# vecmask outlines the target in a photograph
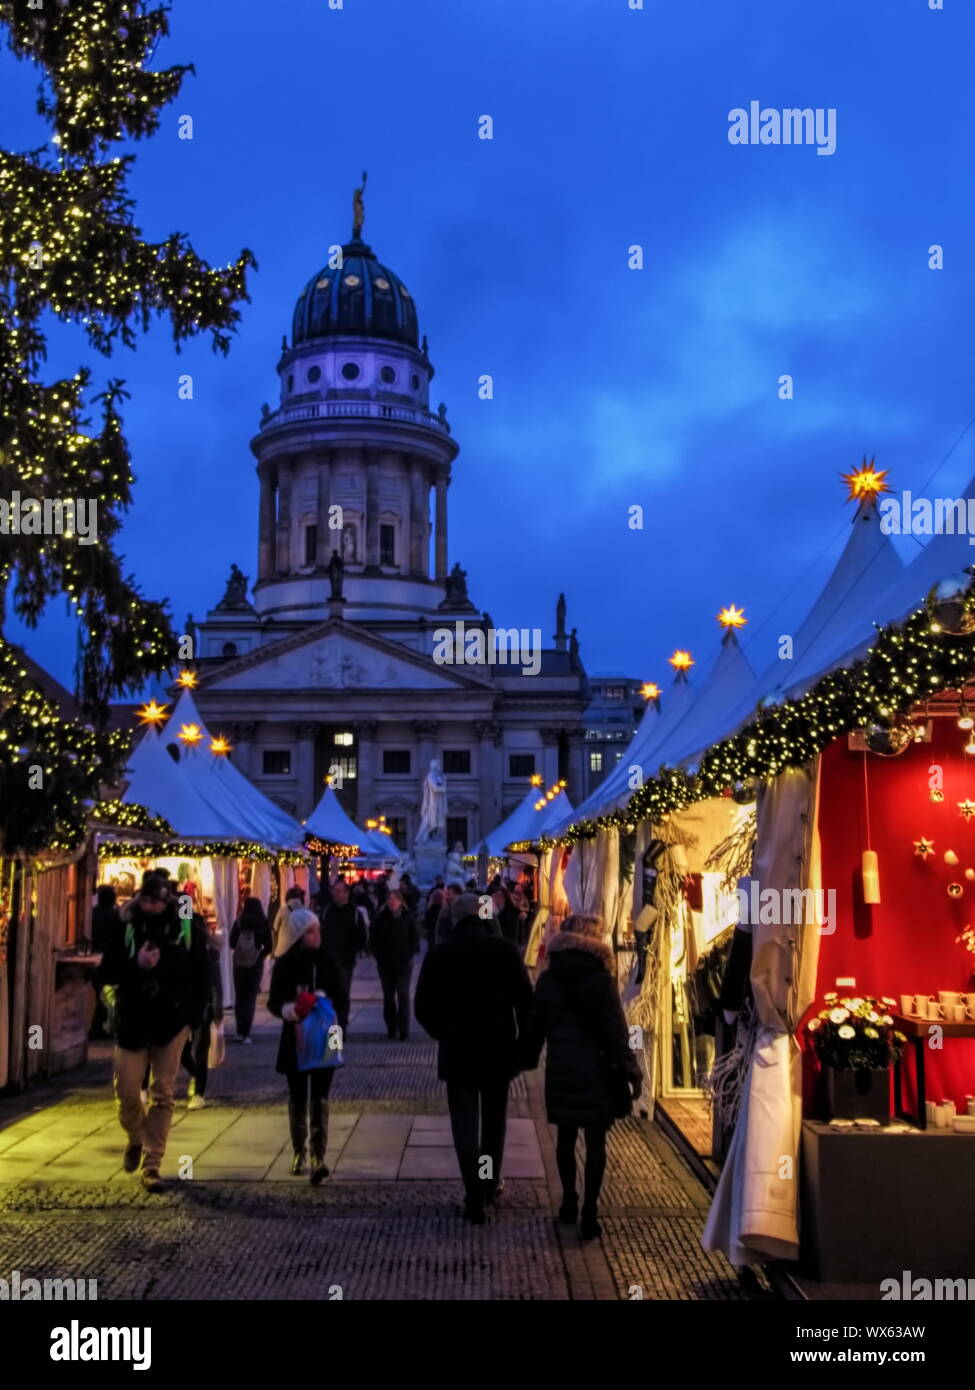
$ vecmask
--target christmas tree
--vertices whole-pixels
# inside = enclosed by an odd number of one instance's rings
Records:
[[[121,380],[111,379],[93,394],[91,371],[82,365],[69,379],[45,380],[46,339],[41,322],[51,312],[64,323],[77,324],[93,350],[108,357],[119,344],[132,347],[156,315],[169,319],[175,344],[208,332],[215,350],[226,354],[246,295],[246,270],[256,262],[246,249],[232,265],[215,269],[197,255],[183,232],[156,243],[143,240],[125,184],[135,156],[118,153],[120,145],[155,133],[162,108],[179,93],[188,66],[152,69],[157,43],[168,34],[167,8],[125,0],[0,0],[0,30],[16,57],[36,66],[41,81],[36,110],[51,128],[51,145],[32,151],[0,151],[0,533],[0,626],[10,610],[34,626],[50,600],[63,593],[73,606],[79,624],[78,698],[90,725],[64,719],[30,682],[15,650],[0,637],[0,854],[77,841],[84,827],[84,804],[118,773],[127,740],[100,734],[110,700],[172,664],[177,649],[165,604],[143,597],[114,549],[123,511],[130,505],[133,479],[119,408],[125,394]],[[85,544],[74,498],[96,503],[96,539]]]

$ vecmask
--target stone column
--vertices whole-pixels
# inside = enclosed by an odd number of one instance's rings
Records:
[[[361,721],[353,725],[357,738],[357,814],[356,819],[360,828],[364,827],[365,820],[373,815],[373,804],[375,795],[374,782],[376,771],[375,759],[376,751],[374,740],[378,726],[377,721]]]
[[[275,567],[275,483],[272,466],[266,462],[258,466],[258,474],[260,481],[258,576],[259,582],[273,578]]]
[[[578,805],[587,793],[586,745],[583,730],[570,730],[568,734],[568,796],[574,805]]]
[[[250,780],[261,774],[261,768],[254,764],[257,753],[255,742],[258,726],[257,722],[236,722],[230,725],[229,735],[232,748],[231,757],[235,767]]]
[[[419,786],[426,776],[431,762],[434,756],[434,742],[439,726],[437,721],[414,721],[413,726],[416,737],[416,765],[414,769],[414,776]]]
[[[447,504],[447,474],[439,474],[436,480],[436,510],[435,579],[442,580],[447,576],[448,570]]]
[[[296,764],[293,770],[296,788],[297,816],[302,819],[310,814],[318,800],[318,789],[315,777],[318,724],[313,722],[303,722],[296,725],[297,745]]]
[[[331,463],[330,454],[326,453],[318,459],[317,475],[318,483],[317,506],[317,519],[316,564],[317,568],[327,568],[333,549],[341,553],[341,530],[329,530],[329,514],[331,498]]]
[[[291,498],[293,479],[293,465],[291,460],[282,460],[278,466],[278,510],[276,558],[277,574],[288,574],[292,571],[291,556]]]
[[[479,826],[474,827],[472,844],[476,844],[499,824],[501,819],[501,756],[499,749],[501,742],[501,726],[492,720],[475,723],[475,731],[480,742],[478,751],[480,792]]]
[[[429,484],[423,460],[414,455],[410,464],[409,572],[429,577],[428,528],[428,504]]]
[[[543,778],[543,789],[546,793],[559,778],[558,762],[560,731],[555,728],[542,728],[541,733],[543,744],[543,765],[541,770]]]
[[[379,543],[379,504],[380,450],[368,446],[364,451],[365,457],[366,479],[365,553],[365,565],[378,567],[380,554]]]

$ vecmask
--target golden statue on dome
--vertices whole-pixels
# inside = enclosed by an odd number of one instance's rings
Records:
[[[364,209],[364,194],[367,178],[367,173],[363,171],[361,186],[356,188],[353,195],[353,239],[360,239],[365,216]]]

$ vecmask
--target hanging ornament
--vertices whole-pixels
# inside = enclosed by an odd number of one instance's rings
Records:
[[[971,868],[967,868],[964,873],[965,878],[970,881],[975,881],[975,869]]]
[[[948,896],[954,899],[960,898],[964,892],[962,884],[957,882],[952,882],[948,884],[947,889]]]
[[[959,861],[957,854],[953,850],[949,849],[943,856],[944,862],[946,865],[953,866],[957,865]]]
[[[862,869],[863,897],[866,904],[875,905],[881,902],[879,878],[879,866],[877,852],[870,850],[865,850],[862,855]]]
[[[934,842],[923,837],[914,843],[914,854],[924,859],[934,851]]]
[[[889,727],[881,724],[874,724],[864,731],[865,743],[870,751],[880,756],[896,757],[902,754],[914,739],[913,730],[910,724],[898,723]]]
[[[864,904],[875,905],[881,903],[879,876],[879,865],[877,853],[868,847],[871,843],[870,800],[869,796],[868,759],[865,751],[863,760],[864,780],[864,794],[867,848],[862,852],[861,871]]]
[[[944,802],[944,792],[941,790],[936,788],[932,788],[929,794],[929,798],[932,803],[938,804]]]
[[[970,820],[975,813],[975,801],[968,799],[958,803],[961,816],[966,822]]]
[[[972,582],[971,576],[966,572],[959,572],[933,587],[927,597],[926,606],[932,620],[931,630],[953,636],[967,635],[975,631],[975,617],[970,590]]]

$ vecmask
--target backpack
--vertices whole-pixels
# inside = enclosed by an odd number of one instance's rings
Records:
[[[236,968],[251,968],[257,965],[260,958],[260,953],[253,928],[248,927],[241,927],[233,953],[233,963]]]

